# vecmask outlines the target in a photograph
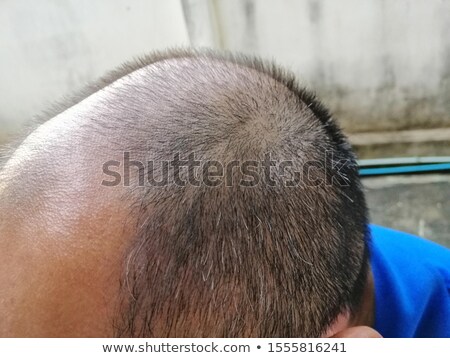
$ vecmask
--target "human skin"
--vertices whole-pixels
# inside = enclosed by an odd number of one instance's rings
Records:
[[[113,326],[119,305],[124,258],[131,241],[136,224],[124,199],[132,200],[122,186],[108,187],[100,185],[104,178],[101,171],[102,163],[111,160],[120,160],[123,149],[111,143],[124,137],[126,128],[117,128],[116,132],[99,135],[97,131],[92,129],[96,119],[92,114],[95,106],[113,96],[110,88],[106,88],[43,124],[31,134],[12,156],[0,173],[0,288],[0,337],[111,337],[114,333]],[[365,326],[370,325],[373,315],[373,285],[368,285],[361,308],[354,319],[344,312],[327,331],[326,336],[342,337],[363,336],[373,336],[377,333]]]
[[[133,224],[129,209],[123,203],[123,187],[119,186],[113,190],[101,185],[101,163],[114,157],[115,153],[107,150],[108,139],[83,130],[93,119],[83,113],[90,110],[91,100],[79,105],[46,122],[30,135],[5,165],[0,175],[0,288],[0,337],[102,337],[113,336],[112,318],[118,305],[119,285],[124,252],[130,239]]]

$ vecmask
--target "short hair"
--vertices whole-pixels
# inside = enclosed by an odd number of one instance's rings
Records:
[[[252,172],[237,170],[231,172],[231,184],[211,185],[178,185],[170,180],[165,186],[149,185],[141,186],[134,180],[127,189],[133,216],[137,219],[136,232],[122,263],[121,300],[114,321],[114,335],[121,337],[314,337],[321,336],[341,312],[357,310],[361,300],[368,272],[367,227],[367,212],[354,155],[347,140],[330,114],[311,92],[298,85],[293,75],[272,63],[255,58],[211,51],[172,50],[153,54],[123,66],[59,106],[55,107],[37,120],[39,124],[105,87],[112,86],[113,98],[107,99],[109,107],[97,106],[93,119],[99,123],[88,128],[112,137],[112,149],[128,151],[142,160],[152,160],[155,177],[164,175],[163,160],[182,160],[193,153],[203,162],[212,161],[226,165],[234,161],[257,164],[266,161],[291,163],[285,170],[272,172],[270,179],[262,166],[256,164]],[[126,86],[114,86],[114,82],[127,77]],[[260,179],[248,186],[249,174]],[[171,177],[178,174],[177,169],[169,168]],[[291,178],[295,185],[287,185],[285,178]],[[305,174],[298,180],[297,173]]]
[[[124,260],[124,276],[122,282],[122,302],[114,324],[116,336],[149,337],[317,337],[323,334],[341,312],[355,310],[360,303],[368,270],[367,231],[367,212],[354,155],[348,142],[329,113],[313,94],[297,84],[293,75],[273,64],[249,57],[209,51],[170,51],[125,67],[131,73],[139,68],[143,71],[134,87],[131,81],[118,95],[122,116],[138,124],[140,136],[146,140],[130,144],[137,153],[153,160],[155,175],[163,175],[162,161],[173,157],[186,158],[193,153],[203,161],[211,160],[223,163],[248,160],[260,163],[269,155],[274,162],[289,161],[293,163],[287,171],[292,175],[302,171],[308,175],[294,185],[286,185],[279,173],[272,173],[275,183],[270,182],[260,166],[254,169],[260,176],[257,185],[241,185],[246,173],[232,172],[233,185],[177,185],[172,182],[163,187],[147,186],[138,190],[136,183],[128,189],[137,193],[134,213],[138,218],[136,235]]]

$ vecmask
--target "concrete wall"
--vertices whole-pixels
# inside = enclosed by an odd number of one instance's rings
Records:
[[[0,138],[14,132],[19,125],[44,109],[54,101],[79,89],[87,82],[95,79],[124,62],[136,56],[147,53],[151,50],[189,43],[181,4],[179,0],[1,0],[0,4]]]
[[[80,88],[86,82],[94,79],[126,60],[154,49],[183,44],[188,44],[234,50],[274,59],[296,72],[303,82],[314,88],[336,114],[349,132],[420,128],[450,127],[450,0],[203,0],[1,0],[0,5],[0,133],[13,132],[18,125],[43,109],[55,100]]]
[[[450,126],[450,1],[435,0],[248,0],[183,0],[185,7],[191,9],[191,13],[185,11],[192,44],[235,50],[275,59],[296,72],[302,80],[316,90],[338,116],[349,131],[367,131]]]

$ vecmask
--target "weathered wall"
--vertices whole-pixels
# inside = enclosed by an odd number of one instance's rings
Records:
[[[273,59],[295,71],[303,81],[317,91],[350,132],[421,128],[450,127],[450,1],[446,0],[166,0],[39,0],[1,0],[0,5],[0,134],[12,132],[21,123],[48,106],[51,102],[80,88],[86,82],[94,79],[126,60],[154,49],[190,43],[195,46],[206,46],[261,55]]]
[[[20,124],[47,107],[50,103],[81,88],[86,82],[94,80],[103,74],[135,56],[147,53],[151,50],[189,43],[181,5],[179,0],[52,0],[1,0],[0,5],[0,138],[14,132]]]
[[[366,131],[450,126],[450,1],[440,0],[279,0],[274,1],[248,0],[183,0],[184,7],[191,10],[185,12],[191,40],[194,45],[205,45],[234,50],[275,59],[293,70],[323,97],[349,131]]]

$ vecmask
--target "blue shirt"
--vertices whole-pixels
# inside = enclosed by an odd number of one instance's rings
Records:
[[[369,246],[372,271],[374,276],[375,292],[375,328],[383,337],[450,337],[450,250],[432,242],[404,233],[393,230],[371,225],[372,242]]]

